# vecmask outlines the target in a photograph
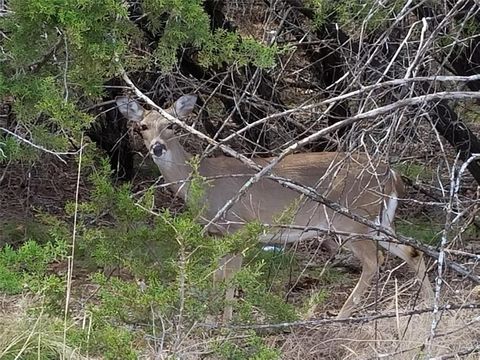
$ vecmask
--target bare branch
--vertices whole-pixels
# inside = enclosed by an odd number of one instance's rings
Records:
[[[221,144],[172,116],[162,109],[136,87],[125,72],[121,75],[138,97],[160,112],[165,118],[202,139],[206,140],[209,144],[218,146],[228,154],[238,159],[248,166],[258,171],[242,187],[235,196],[228,201],[209,222],[204,228],[204,232],[212,224],[216,221],[238,201],[251,185],[258,181],[262,176],[267,175],[274,166],[283,158],[297,148],[308,143],[322,134],[327,132],[334,128],[339,127],[342,122],[335,124],[293,144],[283,151],[279,156],[274,158],[268,165],[263,168],[244,156],[225,145]],[[404,244],[410,245],[437,259],[439,255],[438,251],[429,248],[417,240],[397,235],[389,230],[369,220],[355,214],[351,213],[348,209],[318,193],[315,189],[296,183],[291,180],[271,175],[270,178],[290,189],[294,190],[308,197],[308,198],[323,204],[333,210],[373,229]],[[480,277],[470,272],[460,264],[450,261],[446,261],[446,265],[455,271],[475,282],[480,284]],[[420,102],[420,98],[426,98],[433,99],[442,96],[441,93],[427,95],[413,99]],[[357,121],[363,118],[359,116],[344,120],[344,121]],[[477,97],[480,97],[480,93],[475,93]]]
[[[433,308],[429,307],[427,308],[417,309],[400,313],[395,311],[382,314],[371,315],[353,318],[341,319],[334,318],[320,319],[316,319],[300,321],[269,324],[236,325],[212,324],[200,324],[200,326],[211,329],[220,329],[251,330],[280,329],[298,327],[309,327],[330,324],[363,324],[382,319],[412,316],[432,312]],[[439,307],[439,310],[444,311],[463,310],[475,310],[480,309],[480,303],[472,303],[470,304],[457,304],[447,305]]]
[[[60,156],[63,155],[75,155],[79,153],[82,149],[82,148],[74,152],[59,152],[50,150],[42,146],[35,144],[29,140],[24,138],[17,134],[9,130],[2,127],[0,127],[0,131],[1,130],[8,134],[29,145],[37,149],[55,156],[61,161],[65,164],[67,164],[67,162]],[[82,145],[85,146],[87,145]]]

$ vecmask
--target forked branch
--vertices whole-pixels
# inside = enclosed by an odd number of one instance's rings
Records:
[[[282,185],[298,192],[310,199],[320,203],[337,212],[359,223],[366,225],[381,234],[383,238],[387,237],[395,239],[400,243],[411,246],[422,251],[431,257],[439,259],[439,252],[432,248],[425,245],[414,239],[398,235],[376,223],[365,218],[352,213],[345,207],[325,197],[313,188],[302,185],[288,179],[276,176],[270,174],[271,170],[285,157],[297,149],[317,139],[322,136],[347,125],[407,106],[447,97],[459,99],[470,98],[480,98],[480,92],[445,92],[430,94],[404,100],[351,117],[319,131],[293,144],[286,149],[263,168],[251,160],[240,154],[228,146],[217,141],[189,126],[182,121],[174,117],[157,105],[137,88],[124,71],[122,77],[138,98],[142,100],[160,113],[164,118],[212,145],[218,147],[231,156],[239,160],[249,167],[257,171],[242,187],[217,213],[204,228],[204,231],[223,216],[244,194],[249,188],[264,176],[268,176]],[[453,261],[445,260],[447,266],[453,270],[475,282],[480,284],[480,277],[470,272],[463,266]]]

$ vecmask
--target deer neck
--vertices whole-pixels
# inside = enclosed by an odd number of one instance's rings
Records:
[[[192,173],[192,168],[189,163],[192,157],[192,155],[186,151],[184,149],[177,139],[171,139],[166,142],[167,152],[160,158],[153,158],[164,178],[166,183],[171,183],[170,188],[185,201],[189,187],[189,182],[186,181]]]

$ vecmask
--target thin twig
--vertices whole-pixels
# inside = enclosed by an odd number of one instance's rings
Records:
[[[478,353],[480,352],[480,344],[477,343],[477,344],[471,347],[467,348],[465,348],[456,352],[442,355],[427,359],[430,360],[441,360],[456,359],[465,358],[465,356],[473,354]]]
[[[83,132],[80,141],[81,146],[80,148],[78,165],[75,198],[75,204],[73,224],[72,243],[70,248],[71,252],[67,259],[67,268],[66,291],[65,301],[64,318],[63,348],[63,358],[66,358],[67,331],[68,329],[67,323],[69,306],[70,304],[71,291],[73,275],[74,260],[75,252],[77,229],[78,209],[80,186],[81,171],[83,154]]]
[[[35,144],[29,140],[24,138],[17,134],[5,128],[1,127],[0,126],[0,130],[4,131],[6,133],[31,146],[44,152],[51,154],[55,156],[61,161],[65,164],[67,164],[67,162],[60,156],[63,155],[76,155],[84,149],[81,148],[74,152],[59,152],[50,150],[40,145]],[[81,145],[84,146],[86,145]]]
[[[363,324],[382,319],[396,318],[397,316],[404,317],[433,312],[432,306],[427,308],[418,309],[402,312],[394,311],[382,314],[371,315],[353,318],[341,319],[334,318],[320,319],[316,319],[281,323],[267,324],[232,325],[215,323],[213,324],[199,324],[199,326],[211,329],[230,329],[247,330],[278,329],[298,327],[316,326],[330,324],[354,324]],[[472,303],[470,304],[460,304],[446,305],[438,308],[443,311],[462,310],[475,310],[480,309],[480,303]]]
[[[379,115],[378,111],[387,112],[386,108],[392,110],[399,107],[417,103],[422,99],[426,101],[442,98],[443,95],[450,92],[429,94],[406,100],[412,100],[411,102],[401,101],[391,105],[377,109],[373,111],[362,113],[350,118],[346,119],[313,134],[293,144],[283,151],[279,156],[274,158],[268,165],[263,168],[254,162],[229,147],[214,140],[171,115],[156,104],[136,87],[125,71],[122,74],[123,79],[131,88],[138,97],[157,110],[166,119],[186,130],[192,134],[206,141],[212,145],[216,145],[226,153],[241,161],[246,165],[258,172],[251,177],[237,193],[234,197],[227,202],[223,208],[219,210],[214,218],[220,218],[222,214],[228,211],[247,189],[273,168],[283,157],[297,149],[315,140],[325,134],[334,131],[354,122],[366,118]],[[345,207],[331,200],[319,193],[314,188],[303,185],[286,178],[270,175],[270,178],[276,181],[287,188],[294,190],[304,195],[308,198],[322,204],[339,213],[355,221],[365,225],[386,236],[396,239],[403,244],[412,246],[422,251],[432,257],[438,259],[438,251],[433,250],[413,238],[409,238],[395,234],[395,233],[374,222],[353,213]],[[472,273],[467,269],[458,263],[448,260],[445,264],[453,270],[475,282],[480,284],[480,277]],[[473,95],[480,98],[480,92],[468,92],[468,96]],[[465,96],[465,93],[451,93],[455,96]],[[208,230],[208,225],[204,227],[204,231]],[[214,223],[212,218],[209,223]]]

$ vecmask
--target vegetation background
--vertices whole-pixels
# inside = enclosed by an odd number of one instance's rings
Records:
[[[0,359],[266,359],[477,358],[480,351],[478,323],[480,318],[478,214],[480,174],[479,110],[480,86],[480,5],[472,0],[411,1],[291,0],[143,0],[1,0],[0,9]],[[417,288],[399,262],[390,261],[359,313],[360,320],[342,324],[321,314],[338,311],[356,279],[357,265],[349,259],[337,260],[315,241],[269,252],[255,244],[262,227],[252,223],[241,232],[220,240],[203,235],[197,221],[203,180],[195,177],[191,204],[181,204],[162,184],[159,172],[142,148],[142,142],[116,110],[114,97],[133,92],[126,79],[161,106],[168,106],[183,93],[199,94],[198,106],[188,124],[246,156],[272,156],[303,139],[303,151],[361,151],[390,162],[404,176],[409,192],[402,202],[397,230],[404,240],[428,253],[437,296],[434,309],[414,310]],[[214,288],[210,279],[220,257],[235,249],[246,253],[246,266],[233,281],[240,289],[233,323],[225,327],[216,318],[223,306],[223,288]],[[183,142],[192,153],[216,155],[221,152],[188,133]]]

